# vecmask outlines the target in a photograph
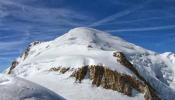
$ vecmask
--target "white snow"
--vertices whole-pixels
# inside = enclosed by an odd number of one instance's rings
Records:
[[[113,57],[113,52],[118,51],[120,51],[128,53],[132,53],[136,52],[138,53],[142,53],[151,52],[147,50],[147,51],[142,48],[135,45],[127,42],[117,37],[111,36],[110,34],[100,31],[93,29],[81,27],[82,28],[76,28],[71,30],[67,33],[60,37],[52,41],[43,43],[37,45],[32,47],[26,60],[23,61],[17,60],[21,62],[20,63],[15,69],[13,72],[17,75],[21,75],[26,76],[29,74],[35,73],[36,71],[47,70],[50,68],[63,66],[64,67],[69,67],[76,68],[88,65],[102,65],[108,67],[113,70],[117,70],[118,72],[130,75],[134,74],[133,73],[125,67],[120,64],[117,62],[115,57]]]
[[[17,78],[5,75],[0,74],[0,100],[66,100],[60,96],[59,97],[56,93],[52,92],[49,90],[43,87],[29,81],[19,78]]]
[[[164,64],[167,66],[161,67],[163,74],[164,72],[164,77],[167,81],[168,82],[170,87],[174,89],[175,89],[175,54],[171,52],[168,52],[161,54],[160,57],[164,62]]]
[[[94,86],[91,85],[91,81],[87,80],[83,80],[82,83],[75,83],[75,79],[73,78],[69,78],[70,73],[62,74],[54,73],[42,72],[32,76],[28,77],[27,79],[39,84],[40,84],[43,86],[48,88],[56,93],[61,95],[62,96],[67,100],[144,100],[144,95],[133,91],[133,97],[128,97],[128,96],[123,94],[116,91],[103,89],[102,87],[98,87]]]
[[[86,82],[83,84],[79,84],[77,85],[72,83],[71,79],[64,78],[70,76],[66,74],[65,75],[57,75],[50,73],[42,73],[53,67],[65,67],[78,68],[87,65],[102,65],[108,67],[113,70],[115,70],[121,73],[129,75],[134,75],[131,71],[117,62],[115,57],[113,57],[113,52],[120,51],[124,53],[127,57],[133,64],[139,72],[157,91],[163,99],[168,100],[172,100],[175,96],[175,54],[169,52],[167,53],[159,54],[154,52],[135,45],[124,40],[120,38],[98,30],[90,28],[83,27],[79,27],[71,30],[67,33],[59,37],[54,40],[48,42],[44,42],[31,47],[28,56],[24,61],[24,57],[19,57],[18,60],[20,62],[18,66],[12,71],[13,75],[22,77],[27,78],[52,90],[57,93],[62,95],[66,97],[66,99],[72,100],[78,100],[78,98],[85,98],[88,96],[92,97],[91,100],[98,100],[101,96],[107,100],[113,100],[112,98],[122,97],[125,99],[119,99],[124,100],[128,97],[116,92],[99,88],[93,88]],[[137,100],[136,99],[140,100],[140,98],[144,96],[139,95],[131,99]],[[79,93],[81,97],[73,97]],[[4,81],[2,84],[8,83],[8,81]],[[59,76],[63,78],[59,79],[58,78]],[[96,96],[95,94],[100,94]]]

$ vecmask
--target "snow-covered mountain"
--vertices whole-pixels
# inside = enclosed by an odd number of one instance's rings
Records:
[[[83,27],[79,27],[71,30],[67,33],[59,37],[54,40],[46,42],[35,42],[31,43],[24,53],[12,63],[12,65],[5,72],[14,76],[21,77],[41,85],[47,88],[60,95],[66,99],[71,100],[115,100],[113,99],[122,100],[157,100],[161,99],[166,100],[173,100],[175,96],[175,58],[175,54],[171,53],[167,53],[159,54],[155,52],[151,51],[135,45],[124,40],[120,38],[98,30],[90,28]]]

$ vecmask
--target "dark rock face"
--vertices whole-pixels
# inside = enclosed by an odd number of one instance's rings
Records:
[[[124,54],[125,53],[119,52],[115,52],[114,51],[113,56],[116,57],[117,61],[118,62],[123,65],[129,69],[134,73],[140,78],[142,79],[142,78],[136,68],[129,62]]]
[[[154,93],[156,92],[149,87],[147,85],[145,88],[145,95],[144,96],[145,100],[160,100],[160,99],[156,93]]]
[[[53,71],[57,72],[62,68],[60,67],[56,67],[58,68],[54,67],[52,68],[48,71]]]
[[[144,90],[145,84],[141,81],[135,79],[130,76],[121,74],[115,71],[113,71],[105,67],[101,66],[87,66],[83,67],[79,69],[74,73],[73,73],[72,77],[73,75],[76,79],[76,81],[81,82],[85,77],[86,76],[90,79],[92,80],[92,84],[98,87],[98,86],[102,86],[103,88],[110,89],[124,93],[125,95],[132,96],[132,89],[135,89],[139,91],[140,92],[144,92]]]
[[[20,63],[17,61],[13,61],[9,70],[8,74],[11,74],[13,69]]]
[[[150,83],[145,80],[144,77],[142,77],[134,66],[129,62],[124,54],[125,53],[119,52],[115,52],[114,51],[113,56],[117,58],[117,61],[123,65],[128,68],[141,80],[146,84],[146,86],[144,90],[145,90],[145,96],[144,96],[146,100],[159,100],[160,99],[156,92],[156,91],[150,84]]]
[[[74,74],[70,75],[76,77],[76,81],[77,81],[81,82],[85,77],[88,71],[88,67],[86,66],[82,68],[81,68],[73,73]]]
[[[70,68],[60,67],[54,67],[52,68],[48,71],[53,71],[62,73],[63,74],[70,70]]]
[[[64,74],[66,72],[71,68],[61,68],[60,71],[60,73]]]
[[[71,76],[76,78],[76,81],[81,82],[86,77],[92,80],[92,85],[99,86],[101,86],[106,89],[112,89],[112,90],[120,92],[126,94],[124,95],[132,96],[132,93],[133,89],[137,90],[138,92],[143,93],[146,100],[159,100],[159,98],[153,89],[143,81],[142,80],[138,80],[135,78],[131,76],[119,73],[117,71],[113,71],[103,66],[97,66],[93,65],[95,66],[86,66],[81,68],[74,72]]]
[[[24,60],[28,57],[31,47],[32,47],[41,43],[40,41],[37,41],[33,42],[30,44],[22,55],[23,57],[24,55],[24,59],[22,60]]]
[[[125,55],[121,52],[115,52],[114,51],[113,56],[116,57],[118,62],[125,66],[129,68],[129,69],[132,68],[133,65],[128,61]]]

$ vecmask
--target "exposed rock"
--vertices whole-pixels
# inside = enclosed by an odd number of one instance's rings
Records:
[[[93,46],[92,45],[88,45],[88,48],[93,48]]]
[[[149,87],[147,85],[145,88],[145,93],[144,91],[145,95],[144,96],[145,100],[160,100],[160,99],[156,93],[154,93],[156,92]]]
[[[30,48],[27,48],[23,54],[23,58],[24,56],[23,60],[25,60],[27,58],[29,54]]]
[[[90,70],[90,75],[89,75],[92,80],[93,80],[92,83],[93,85],[100,86],[103,76],[104,72],[104,68],[99,66],[91,66],[89,72]]]
[[[35,41],[33,42],[29,45],[34,46],[41,43],[41,41]]]
[[[71,68],[64,68],[64,67],[60,69],[60,73],[64,74],[66,72]]]
[[[70,75],[76,77],[76,81],[77,81],[81,82],[85,77],[87,73],[88,69],[88,66],[87,66],[80,68],[76,71],[72,74],[74,75]]]
[[[135,67],[130,63],[122,52],[115,52],[114,55],[114,57],[116,57],[118,62],[120,63],[131,70],[138,78],[137,80],[135,77],[119,73],[119,72],[111,70],[104,66],[97,65],[85,66],[80,68],[73,72],[71,76],[76,78],[76,82],[77,81],[81,83],[82,80],[87,77],[88,78],[91,80],[92,80],[92,84],[98,87],[99,86],[101,86],[106,89],[110,89],[126,94],[124,95],[132,96],[132,93],[133,89],[137,90],[138,92],[143,93],[146,100],[160,100],[159,97],[154,89],[139,73]],[[62,69],[64,71],[61,73],[65,73],[69,68],[58,68],[56,69],[51,69],[55,71],[57,70],[61,70]]]
[[[54,67],[50,69],[49,70],[49,71],[53,71],[62,73],[63,74],[67,72],[69,69],[70,71],[70,68],[60,67]]]
[[[13,69],[20,63],[17,61],[13,61],[10,68],[8,72],[8,74],[11,74]]]
[[[123,65],[128,68],[134,73],[135,73],[136,76],[143,81],[146,85],[145,90],[144,88],[145,95],[145,99],[148,100],[159,100],[160,99],[156,92],[156,90],[148,83],[150,82],[148,82],[143,78],[145,77],[142,77],[134,66],[129,62],[124,54],[125,53],[119,52],[115,52],[114,51],[113,56],[117,58],[117,61]],[[134,85],[137,86],[137,84]]]
[[[129,62],[124,54],[125,53],[119,52],[115,52],[114,51],[113,56],[116,57],[117,61],[129,69],[133,72],[140,78],[143,78],[141,77],[140,76],[140,75],[136,68]]]
[[[36,45],[42,43],[39,41],[34,41],[36,42],[32,42],[27,48],[22,55],[24,61],[28,56],[31,48],[32,47]]]
[[[28,57],[31,47],[35,46],[36,45],[42,43],[39,41],[34,41],[36,42],[32,42],[27,48],[24,52],[20,57],[20,59],[24,60]],[[9,71],[6,73],[11,74],[13,69],[16,68],[16,67],[20,62],[16,60],[14,61],[13,61],[9,70]]]
[[[90,76],[88,77],[92,80],[92,84],[97,86],[97,87],[101,85],[103,88],[110,89],[121,92],[127,95],[131,96],[132,94],[132,89],[135,89],[141,92],[143,92],[143,89],[144,85],[141,81],[135,80],[130,76],[121,74],[115,71],[113,71],[105,67],[101,66],[86,66],[81,68],[75,73],[73,73],[73,76],[77,79],[75,80],[81,82],[84,77],[86,76]]]
[[[21,57],[20,55],[20,59],[24,60],[28,57],[31,47],[41,43],[40,41],[34,41],[36,42],[32,42],[27,48],[22,55]],[[17,67],[16,66],[21,62],[19,62],[16,60],[14,61],[13,61],[9,70],[9,71],[6,73],[11,74],[13,69]]]
[[[94,65],[90,65],[92,66],[85,66],[78,69],[77,70],[75,69],[60,67],[54,67],[49,70],[50,71],[54,71],[59,72],[63,74],[69,70],[73,71],[71,77],[75,77],[77,83],[77,80],[80,84],[81,83],[83,79],[88,78],[91,80],[92,80],[92,85],[99,86],[101,86],[106,89],[109,89],[120,92],[126,94],[124,95],[132,96],[132,93],[133,89],[138,91],[139,92],[144,94],[145,100],[160,100],[156,93],[152,88],[151,86],[146,83],[142,80],[139,80],[132,76],[127,75],[119,73],[119,72],[111,70],[108,68],[104,66]]]
[[[130,63],[122,52],[115,52],[114,51],[113,56],[116,57],[118,62],[119,62],[123,65],[129,68],[130,67],[132,67],[132,64]]]
[[[48,70],[51,71],[56,71],[56,72],[60,71],[61,67],[54,67]]]
[[[119,73],[117,71],[113,71],[107,68],[108,67],[100,66],[96,65],[98,66],[92,65],[94,66],[87,66],[80,68],[71,75],[72,76],[76,78],[76,81],[80,82],[87,76],[91,81],[92,79],[92,84],[98,87],[99,86],[101,86],[106,89],[112,89],[112,90],[120,92],[126,94],[124,95],[132,96],[132,93],[133,89],[137,90],[138,92],[143,93],[146,100],[159,100],[159,98],[153,89],[146,84],[145,83],[144,81],[138,80],[135,78],[131,76]]]

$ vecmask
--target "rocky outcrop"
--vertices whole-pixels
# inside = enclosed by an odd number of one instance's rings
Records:
[[[144,94],[145,100],[159,100],[159,98],[155,92],[155,91],[152,90],[144,81],[136,79],[136,77],[134,77],[124,74],[122,74],[116,71],[111,70],[108,68],[104,66],[94,65],[90,65],[92,66],[85,66],[80,68],[76,70],[77,69],[72,69],[73,72],[71,76],[71,77],[75,77],[76,81],[77,82],[81,83],[83,80],[83,79],[87,78],[91,80],[92,80],[92,85],[94,85],[98,87],[100,86],[106,89],[109,89],[123,93],[126,95],[131,96],[133,95],[133,90],[137,90],[139,92]],[[61,70],[65,70],[67,72],[68,70],[72,70],[69,68],[65,68],[61,67],[55,68],[56,67],[52,68],[51,67],[50,71],[56,71],[62,73]]]
[[[81,83],[83,79],[87,78],[91,80],[92,80],[92,85],[94,85],[98,87],[100,86],[106,89],[109,89],[120,92],[126,94],[124,95],[132,96],[133,94],[132,95],[133,90],[137,90],[139,92],[144,94],[145,100],[160,100],[160,99],[153,87],[141,76],[137,70],[127,59],[125,55],[121,52],[116,52],[112,55],[115,57],[116,57],[117,61],[132,71],[135,75],[136,76],[130,76],[125,74],[119,73],[121,72],[114,71],[110,69],[106,66],[94,65],[85,66],[78,69],[72,69],[73,73],[72,73],[71,77],[75,77],[76,81],[77,82]],[[50,71],[56,71],[62,73],[64,73],[71,69],[70,68],[62,67],[53,67],[55,68],[51,68]]]
[[[86,66],[82,68],[78,68],[80,69],[76,71],[70,76],[75,77],[76,77],[76,81],[79,81],[80,82],[84,79],[88,72],[88,66]]]
[[[147,85],[144,90],[145,90],[145,94],[144,92],[145,95],[144,96],[145,100],[160,100],[160,98],[152,88]]]
[[[60,73],[64,74],[66,72],[71,68],[61,68],[60,71]]]
[[[8,72],[8,74],[11,74],[13,69],[20,63],[17,61],[13,61],[10,68]]]
[[[70,70],[70,68],[62,67],[54,67],[52,68],[48,71],[53,71],[62,73],[63,74],[69,70]]]
[[[144,90],[145,90],[145,99],[148,100],[155,100],[159,99],[159,97],[156,92],[156,91],[150,84],[150,83],[145,80],[144,77],[142,77],[134,66],[129,62],[124,54],[125,53],[119,52],[115,52],[114,51],[113,56],[116,57],[117,61],[121,64],[128,68],[129,69],[141,80],[146,84],[146,86]]]
[[[32,42],[27,48],[24,52],[21,57],[23,57],[23,61],[24,60],[28,57],[31,47],[35,46],[36,45],[42,43],[39,41],[34,41],[36,42]]]
[[[129,62],[124,54],[125,53],[119,52],[115,52],[114,51],[113,56],[116,57],[117,62],[118,62],[123,65],[129,69],[134,73],[138,76],[137,77],[141,78],[142,79],[143,79],[140,75],[136,68]]]
[[[103,88],[115,90],[123,93],[127,95],[132,96],[132,89],[135,89],[140,91],[141,93],[142,89],[139,87],[144,87],[139,85],[143,85],[142,82],[138,82],[137,80],[138,84],[137,82],[138,85],[134,85],[136,84],[135,82],[137,81],[132,81],[132,78],[126,75],[123,75],[115,71],[113,71],[105,67],[101,66],[86,66],[84,67],[83,67],[79,69],[74,73],[73,73],[72,77],[73,75],[76,79],[76,81],[81,82],[85,77],[86,76],[90,79],[92,80],[92,84],[98,87],[98,86],[102,86]]]
[[[49,70],[49,71],[53,71],[57,72],[60,71],[61,67],[54,67],[50,69]]]

